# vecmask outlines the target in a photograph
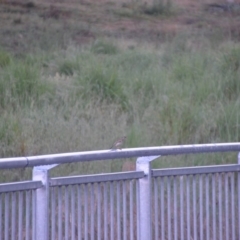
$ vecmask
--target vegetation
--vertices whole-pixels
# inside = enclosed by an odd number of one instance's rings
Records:
[[[173,1],[171,0],[161,1],[163,0],[156,0],[152,2],[154,3],[148,6],[147,5],[142,7],[143,14],[144,13],[148,15],[153,15],[158,16],[156,15],[165,16],[169,16],[173,14],[174,12]]]
[[[206,30],[190,31],[181,32],[170,38],[166,34],[165,39],[160,45],[153,42],[141,42],[128,47],[125,39],[116,40],[114,36],[106,39],[101,36],[86,45],[69,44],[65,32],[62,39],[59,31],[60,23],[56,22],[54,26],[57,30],[55,37],[59,39],[54,46],[54,41],[49,42],[49,30],[31,45],[28,46],[30,51],[14,53],[3,46],[0,51],[0,157],[22,156],[66,152],[81,151],[101,149],[108,149],[116,138],[123,135],[127,136],[126,147],[156,146],[165,145],[224,142],[240,142],[239,125],[240,112],[239,108],[240,84],[239,80],[240,66],[240,45],[229,38],[223,38],[219,34],[218,29],[210,34]],[[153,167],[160,167],[198,165],[217,163],[235,162],[237,156],[232,155],[214,155],[189,157],[169,157],[155,163]],[[73,174],[99,172],[117,171],[122,169],[121,161],[115,161],[73,164],[58,168],[54,174]],[[171,12],[171,2],[167,1],[164,7],[166,15]],[[10,177],[6,173],[1,181],[8,177],[16,180],[16,176]],[[148,13],[154,17],[160,13]],[[65,31],[75,31],[69,28]],[[185,161],[175,161],[177,158]],[[24,178],[24,173],[18,178]],[[89,29],[83,32],[88,34]]]
[[[0,121],[1,157],[19,156],[63,152],[103,149],[107,149],[115,138],[126,133],[128,137],[127,147],[218,142],[239,141],[239,87],[238,79],[240,58],[238,45],[222,45],[213,50],[207,48],[197,50],[186,45],[182,50],[174,51],[178,46],[178,40],[171,43],[165,44],[161,48],[150,50],[139,49],[133,50],[121,50],[113,55],[107,52],[101,53],[92,51],[93,47],[83,49],[71,46],[62,53],[56,52],[50,57],[48,52],[43,56],[28,56],[21,61],[13,57],[9,63],[2,68],[1,81],[1,117]]]

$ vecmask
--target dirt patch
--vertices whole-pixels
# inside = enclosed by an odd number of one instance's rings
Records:
[[[37,41],[40,47],[44,46],[47,48],[52,43],[56,42],[64,47],[71,41],[80,45],[89,43],[100,37],[115,37],[128,38],[137,40],[158,41],[176,34],[187,29],[194,29],[198,30],[203,29],[207,31],[213,31],[217,29],[223,32],[226,32],[235,38],[239,39],[240,33],[240,17],[239,19],[240,7],[233,8],[223,11],[212,9],[208,3],[198,3],[188,0],[183,0],[174,5],[174,12],[167,14],[152,15],[146,14],[141,9],[151,4],[150,1],[138,5],[124,1],[113,2],[105,0],[65,1],[67,0],[51,1],[2,1],[0,3],[0,20],[1,24],[0,33],[0,42],[1,46],[15,52],[23,52],[28,50],[29,46],[36,47]]]

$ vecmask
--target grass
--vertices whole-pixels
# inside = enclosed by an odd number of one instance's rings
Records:
[[[0,52],[0,64],[1,68],[0,85],[0,109],[1,113],[0,124],[0,157],[21,156],[102,149],[108,149],[117,136],[127,135],[126,147],[156,146],[163,145],[221,142],[236,142],[240,141],[239,128],[239,85],[238,81],[240,57],[240,45],[229,41],[223,42],[211,49],[211,40],[204,36],[201,45],[196,45],[196,36],[191,38],[188,34],[181,34],[169,42],[164,43],[158,47],[147,47],[140,45],[132,49],[124,48],[115,41],[102,39],[82,48],[73,44],[64,49],[55,47],[50,51],[40,51],[33,53],[27,53],[19,58],[6,51]],[[54,175],[65,175],[69,174],[120,171],[122,165],[117,161],[106,161],[108,162],[70,164],[53,170]],[[194,161],[190,158],[182,157],[176,158],[187,161],[176,164],[175,157],[170,157],[166,160],[156,162],[154,167],[182,166],[219,163],[236,162],[236,155],[210,155],[207,162],[205,156],[196,157]],[[21,172],[19,179],[24,178]]]
[[[164,16],[168,17],[174,14],[174,10],[175,10],[173,6],[173,1],[171,0],[164,0],[166,1],[158,0],[154,0],[153,3],[148,6],[149,5],[146,5],[142,7],[142,11],[144,14],[158,16]]]
[[[114,9],[114,13],[122,17],[137,19],[143,19],[149,16],[149,17],[153,16],[151,17],[169,18],[175,14],[177,9],[175,5],[176,5],[172,0],[168,0],[164,1],[160,0],[156,0],[152,1],[146,1],[144,2],[134,1],[122,3],[122,8]]]
[[[117,7],[117,3],[100,6],[95,2],[87,8],[85,3],[78,7],[72,3],[52,5],[47,9],[47,3],[34,3],[34,7],[27,10],[28,14],[18,14],[17,19],[14,11],[3,10],[3,26],[0,32],[0,120],[0,158],[16,156],[23,156],[102,149],[109,149],[115,139],[120,136],[127,135],[126,147],[135,147],[201,143],[236,142],[240,141],[239,130],[239,96],[240,44],[232,39],[239,36],[238,27],[226,31],[224,24],[226,16],[217,16],[222,21],[211,25],[211,20],[215,20],[215,16],[208,16],[203,11],[194,17],[195,12],[176,8],[172,1],[156,1],[153,5],[133,4],[126,5],[122,4],[122,8]],[[51,177],[125,171],[134,169],[136,159],[113,160],[61,165],[51,170]],[[236,153],[221,153],[162,157],[153,162],[153,168],[169,168],[218,164],[237,163]],[[25,169],[1,170],[0,183],[31,179],[32,168]],[[224,184],[220,174],[209,175],[209,184],[214,177],[221,180],[218,185],[219,191]],[[69,215],[65,215],[65,206],[61,206],[61,215],[55,216],[62,219],[64,224]],[[180,22],[188,22],[187,29],[178,27]],[[166,203],[168,198],[167,185],[163,194]],[[84,187],[95,191],[98,184]],[[184,180],[184,189],[187,184],[182,176],[176,182]],[[203,201],[205,206],[205,189],[203,188]],[[174,27],[171,31],[167,32],[167,27]],[[164,212],[167,217],[169,208]],[[197,177],[197,195],[199,190]],[[126,196],[128,202],[129,196],[128,190]],[[188,215],[184,215],[185,224]],[[225,183],[230,175],[226,175]],[[91,205],[86,205],[89,211]],[[102,207],[102,222],[104,222]],[[8,200],[14,198],[12,194]]]
[[[10,54],[9,54],[6,52],[0,49],[0,67],[3,68],[10,64],[11,58]]]

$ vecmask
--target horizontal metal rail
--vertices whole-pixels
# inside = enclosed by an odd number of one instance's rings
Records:
[[[125,180],[130,180],[142,178],[144,177],[144,172],[142,171],[134,171],[132,172],[113,173],[107,174],[98,174],[81,176],[65,177],[51,178],[49,183],[51,187],[56,186],[72,185],[77,184],[91,183],[104,182],[114,181]]]
[[[186,175],[203,174],[214,173],[233,172],[240,172],[240,165],[238,164],[232,164],[230,165],[222,165],[214,166],[194,167],[176,168],[166,169],[162,169],[152,170],[152,177],[172,176]]]
[[[185,145],[168,146],[156,147],[134,148],[118,150],[115,151],[111,150],[105,150],[82,152],[69,153],[46,155],[26,157],[6,158],[0,159],[0,169],[6,168],[29,167],[37,166],[41,165],[58,164],[87,161],[104,160],[126,158],[136,157],[151,156],[165,156],[169,155],[190,154],[204,153],[225,152],[234,152],[232,151],[240,152],[240,143],[221,143],[217,144],[207,144]]]
[[[24,182],[20,182],[8,183],[0,184],[0,193],[13,192],[18,191],[31,190],[41,188],[43,185],[44,184],[40,181],[22,181]]]

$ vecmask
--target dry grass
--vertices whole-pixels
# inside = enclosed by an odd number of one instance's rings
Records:
[[[0,121],[1,157],[19,156],[109,148],[115,138],[127,134],[127,147],[229,141],[238,141],[239,135],[236,129],[238,122],[238,86],[235,81],[238,73],[238,53],[238,44],[234,45],[232,39],[238,39],[238,21],[235,13],[219,13],[215,15],[191,3],[181,2],[174,15],[165,16],[145,15],[134,2],[118,2],[100,1],[96,3],[92,1],[79,2],[36,2],[29,4],[23,1],[18,3],[7,1],[1,4],[1,37],[0,66],[3,73],[0,78],[1,117]],[[122,161],[109,161],[96,163],[68,165],[68,172],[63,165],[52,172],[56,175],[83,173],[118,171],[122,169]],[[173,166],[176,158],[170,158],[157,163],[158,166]],[[27,171],[11,174],[11,179],[22,179]],[[187,164],[207,163],[201,158],[196,157],[195,161],[188,159]],[[210,162],[225,161],[223,157],[211,157]],[[4,182],[9,174],[3,174]],[[119,11],[129,15],[119,15]],[[236,69],[230,69],[233,63]],[[230,156],[226,161],[233,161]],[[196,104],[190,108],[190,103]],[[221,68],[228,69],[221,72]]]

